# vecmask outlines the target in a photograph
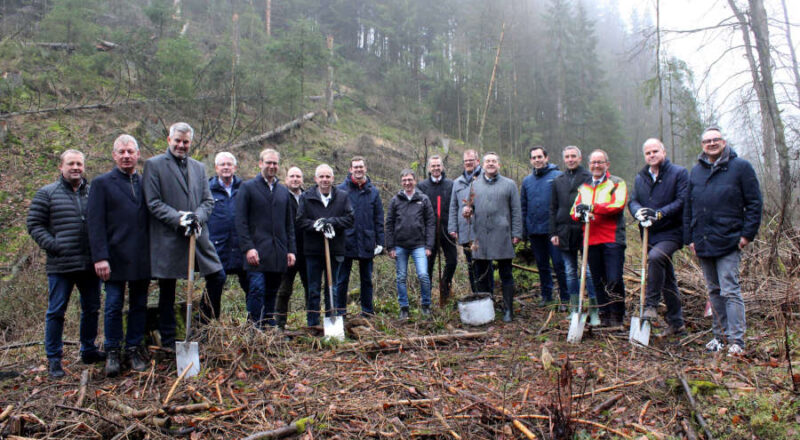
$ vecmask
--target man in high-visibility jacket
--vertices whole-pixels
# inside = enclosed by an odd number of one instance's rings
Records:
[[[598,149],[593,151],[589,158],[590,172],[593,179],[579,187],[577,196],[570,214],[577,220],[589,224],[589,241],[588,260],[597,294],[597,299],[601,306],[600,317],[602,326],[622,326],[625,312],[623,274],[624,253],[626,245],[625,236],[624,210],[627,200],[627,188],[624,180],[609,173],[609,160],[606,152]]]

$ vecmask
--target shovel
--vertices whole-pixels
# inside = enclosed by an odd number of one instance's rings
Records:
[[[642,255],[642,266],[640,288],[640,312],[638,317],[632,317],[629,335],[629,339],[631,343],[647,346],[649,343],[651,329],[649,320],[644,318],[645,293],[647,276],[649,228],[645,227],[643,232]]]
[[[578,311],[572,313],[570,319],[570,325],[567,337],[568,343],[578,343],[581,341],[587,319],[587,314],[582,312],[582,306],[586,285],[586,270],[588,258],[589,235],[590,225],[588,221],[585,225],[582,254],[581,271],[578,305]]]
[[[197,342],[188,342],[191,335],[192,297],[194,277],[196,237],[193,233],[190,237],[188,273],[187,294],[187,303],[185,340],[182,342],[176,342],[176,352],[177,370],[179,374],[189,367],[185,377],[191,377],[195,376],[199,373],[200,369],[199,351]]]
[[[323,320],[325,337],[331,339],[336,339],[342,341],[346,338],[345,337],[343,318],[341,316],[337,316],[334,304],[335,304],[332,289],[331,256],[330,258],[329,239],[324,237],[327,282],[328,284],[328,292],[330,300],[330,317],[324,317]]]

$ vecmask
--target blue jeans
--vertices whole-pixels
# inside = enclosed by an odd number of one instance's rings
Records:
[[[699,258],[706,282],[713,309],[713,321],[712,330],[715,338],[722,340],[723,336],[727,337],[728,343],[736,343],[744,348],[744,336],[746,328],[745,307],[739,281],[739,266],[741,253],[738,249],[724,256],[711,258]]]
[[[277,293],[283,277],[283,272],[269,272],[247,271],[249,289],[246,298],[246,306],[248,313],[248,321],[255,323],[258,327],[262,328],[266,325],[275,326],[275,309]]]
[[[665,319],[670,326],[678,328],[684,325],[680,295],[677,284],[672,261],[672,255],[683,245],[673,241],[663,241],[649,245],[648,260],[648,268],[645,306],[656,308],[660,302],[662,297],[667,307]]]
[[[63,332],[64,318],[73,288],[77,286],[80,294],[81,313],[80,318],[80,351],[82,356],[98,350],[95,341],[98,331],[98,326],[100,302],[100,280],[92,270],[66,273],[48,274],[49,294],[45,326],[45,349],[47,358],[63,358]]]
[[[561,251],[565,268],[569,295],[579,295],[580,283],[580,263],[578,260],[578,251]],[[596,294],[592,278],[591,271],[587,264],[585,279],[585,288],[589,298],[596,298]]]
[[[623,320],[625,309],[625,293],[623,279],[623,270],[625,246],[615,243],[604,243],[589,246],[588,263],[591,267],[593,280],[595,287],[601,314]]]
[[[431,284],[429,275],[427,271],[427,257],[425,253],[425,247],[420,247],[412,249],[403,248],[398,246],[394,248],[396,255],[396,281],[398,297],[398,301],[401,308],[408,307],[407,278],[408,263],[409,257],[413,258],[416,272],[419,280],[421,293],[421,305],[425,307],[429,307],[431,302]]]
[[[353,261],[357,260],[359,264],[360,290],[360,301],[362,314],[373,314],[373,284],[372,280],[373,266],[373,258],[363,259],[356,259],[345,257],[338,273],[336,290],[346,297],[348,290]]]
[[[120,349],[123,336],[122,313],[124,303],[126,282],[129,290],[129,308],[127,318],[127,331],[125,337],[126,348],[136,347],[142,344],[144,337],[146,318],[149,279],[130,281],[105,281],[106,298],[104,316],[105,349],[116,350]]]
[[[547,234],[533,234],[528,237],[536,260],[541,288],[541,296],[543,300],[552,301],[552,292],[554,285],[551,273],[551,259],[558,283],[561,302],[565,303],[569,301],[569,295],[564,262],[560,250],[552,244]]]
[[[320,323],[320,301],[322,282],[322,275],[325,270],[325,257],[320,255],[306,255],[306,267],[308,284],[307,315],[307,326],[318,326]],[[342,263],[341,257],[332,257],[331,262],[331,278],[334,282],[334,286],[330,286],[334,300],[334,306],[337,310],[337,314],[344,315],[346,308],[346,295],[337,295],[335,282],[338,278],[339,269]],[[323,295],[326,309],[326,316],[331,316],[332,305],[330,303],[330,295],[326,291]]]

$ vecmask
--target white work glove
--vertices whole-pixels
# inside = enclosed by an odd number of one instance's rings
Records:
[[[322,231],[325,237],[325,238],[330,239],[329,240],[334,238],[335,237],[335,233],[334,228],[332,224],[326,222],[323,227]]]
[[[185,227],[184,235],[188,237],[193,234],[198,238],[201,234],[202,230],[202,226],[200,225],[199,220],[195,214],[191,212],[183,212],[180,219],[180,226]]]
[[[313,227],[317,232],[322,232],[323,228],[325,224],[325,219],[323,218],[319,218],[314,222]]]
[[[182,227],[190,226],[189,225],[191,222],[191,218],[194,214],[192,212],[188,211],[178,211],[179,215],[180,213],[179,224]]]
[[[640,222],[640,226],[643,228],[650,228],[648,227],[652,226],[652,221],[648,219],[649,220],[641,221]]]
[[[383,251],[383,246],[379,245],[377,245],[374,250],[374,256],[376,256],[380,255]]]

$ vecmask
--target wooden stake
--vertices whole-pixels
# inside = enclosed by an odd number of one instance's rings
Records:
[[[173,396],[176,390],[178,385],[188,372],[193,365],[193,362],[189,362],[189,363],[185,368],[178,378],[174,382],[162,404],[162,406],[167,406],[167,405]]]

